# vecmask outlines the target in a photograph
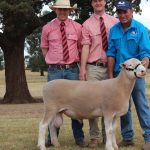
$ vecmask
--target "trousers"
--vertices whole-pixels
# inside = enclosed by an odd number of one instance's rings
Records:
[[[107,68],[102,66],[98,66],[87,64],[87,80],[90,81],[103,80],[107,79]],[[90,133],[90,138],[92,139],[96,139],[100,138],[100,132],[98,124],[99,120],[99,118],[94,118],[96,119],[89,119]],[[106,135],[105,133],[104,118],[102,117],[101,123],[102,129],[102,136],[104,139]]]
[[[50,67],[49,65],[48,72],[48,81],[50,81],[58,79],[62,79],[75,80],[79,80],[79,70],[78,65],[67,68],[62,68],[51,65]],[[83,123],[80,123],[79,121],[72,119],[71,118],[72,122],[72,127],[73,135],[75,139],[76,144],[77,143],[81,140],[84,139],[84,134],[82,129],[83,127]],[[50,133],[48,129],[48,138],[49,142],[51,141],[50,137]],[[57,133],[59,134],[59,129],[57,129]]]

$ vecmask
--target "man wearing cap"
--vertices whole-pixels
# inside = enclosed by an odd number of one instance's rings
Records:
[[[79,58],[79,50],[81,47],[80,43],[81,39],[81,30],[82,26],[78,23],[68,18],[69,15],[72,10],[76,9],[76,6],[71,7],[70,5],[70,1],[68,0],[57,0],[55,4],[49,7],[56,12],[57,18],[46,24],[43,28],[41,38],[41,46],[43,54],[45,58],[46,63],[49,65],[48,72],[48,81],[59,79],[78,80],[79,78],[79,70],[78,66]],[[82,147],[88,146],[84,140],[84,134],[82,128],[83,128],[83,124],[78,122],[77,120],[72,119],[72,129],[76,144]],[[46,143],[47,147],[51,146],[50,131],[48,135],[48,140]],[[63,86],[62,89],[63,91]]]
[[[105,13],[105,9],[106,1],[104,0],[91,0],[91,4],[93,8],[94,12],[89,19],[88,19],[83,23],[82,34],[83,38],[81,44],[82,42],[83,47],[81,53],[81,59],[80,76],[80,80],[87,80],[91,81],[98,80],[103,80],[107,78],[107,63],[106,50],[108,45],[107,40],[109,32],[109,30],[114,24],[118,22],[118,19],[109,15]],[[90,119],[89,121],[90,131],[90,136],[91,140],[89,144],[89,147],[94,148],[98,146],[98,140],[100,136],[99,131],[98,122],[98,118],[94,119]],[[102,131],[103,143],[105,143],[105,131],[103,119],[102,120]]]
[[[147,28],[144,25],[133,19],[133,12],[131,4],[127,1],[125,0],[121,0],[116,3],[116,9],[118,17],[120,21],[120,22],[113,26],[110,31],[110,32],[107,55],[108,57],[108,74],[109,78],[111,78],[118,75],[121,69],[120,64],[127,60],[127,59],[134,58],[140,59],[146,68],[147,68],[149,64],[150,52],[150,41]],[[148,105],[148,103],[145,92],[145,80],[140,78],[141,79],[137,79],[134,88],[132,92],[132,97],[138,116],[141,128],[144,130],[143,135],[145,142],[146,143],[142,146],[142,150],[150,150],[150,109]],[[121,117],[121,131],[123,138],[123,139],[119,144],[119,146],[130,146],[134,145],[133,139],[134,133],[132,128],[131,107],[131,102],[129,108],[129,109],[126,115],[125,115]]]

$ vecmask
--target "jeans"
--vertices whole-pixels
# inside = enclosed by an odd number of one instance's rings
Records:
[[[48,69],[48,81],[59,79],[77,80],[79,79],[79,69],[77,65],[75,67],[71,67],[67,69],[63,69],[51,66]],[[76,120],[72,119],[72,125],[73,135],[75,139],[76,143],[77,143],[82,140],[84,139],[84,134],[82,129],[83,127],[83,123],[81,123]],[[50,136],[50,131],[48,134],[48,139],[49,143],[51,141]],[[59,129],[58,128],[57,133],[59,133]]]
[[[145,88],[145,80],[143,79],[137,79],[134,87],[132,93],[133,102],[134,102],[136,110],[140,124],[140,125],[144,132],[143,131],[143,136],[145,141],[150,141],[150,109],[148,105],[148,102],[146,97]],[[131,107],[131,101],[130,101],[128,113],[121,117],[121,132],[124,140],[132,140],[134,135],[134,132],[132,128],[131,108]]]

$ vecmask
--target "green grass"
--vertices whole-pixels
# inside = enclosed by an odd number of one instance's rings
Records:
[[[43,114],[43,103],[38,103],[40,104],[29,104],[7,105],[0,105],[0,150],[38,150],[37,145],[38,131],[39,123],[42,118]],[[60,150],[75,150],[82,149],[75,145],[74,140],[72,133],[71,126],[71,122],[69,118],[65,116],[64,117],[64,122],[62,126],[61,127],[59,139],[61,145]],[[46,80],[46,76],[42,77],[39,76],[39,73],[32,73],[28,71],[27,74],[28,85],[32,95],[37,97],[41,97],[42,95],[41,89],[42,89],[43,84],[45,84]],[[141,147],[144,142],[143,140],[142,133],[135,111],[134,106],[132,107],[133,111],[133,127],[135,130],[135,145],[134,147],[124,148],[120,148],[120,150],[140,150]],[[4,78],[4,72],[0,72],[0,97],[4,96],[5,91]],[[89,128],[88,121],[84,119],[84,127],[85,137],[88,142],[89,140]],[[120,130],[119,119],[118,120],[118,124],[116,132],[117,141],[118,143],[121,139]],[[148,74],[146,79],[147,85],[147,91],[149,91],[150,83],[150,79]],[[105,146],[100,144],[98,149],[96,150],[103,150]],[[86,150],[90,150],[90,148],[83,148]],[[50,149],[54,150],[57,148],[51,148]]]

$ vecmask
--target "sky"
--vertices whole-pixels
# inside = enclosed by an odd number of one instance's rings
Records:
[[[150,16],[149,18],[150,14],[149,15],[150,11],[150,0],[148,0],[148,2],[145,0],[141,0],[141,2],[140,6],[142,10],[142,14],[141,15],[135,14],[134,13],[134,18],[145,25],[150,31]]]

